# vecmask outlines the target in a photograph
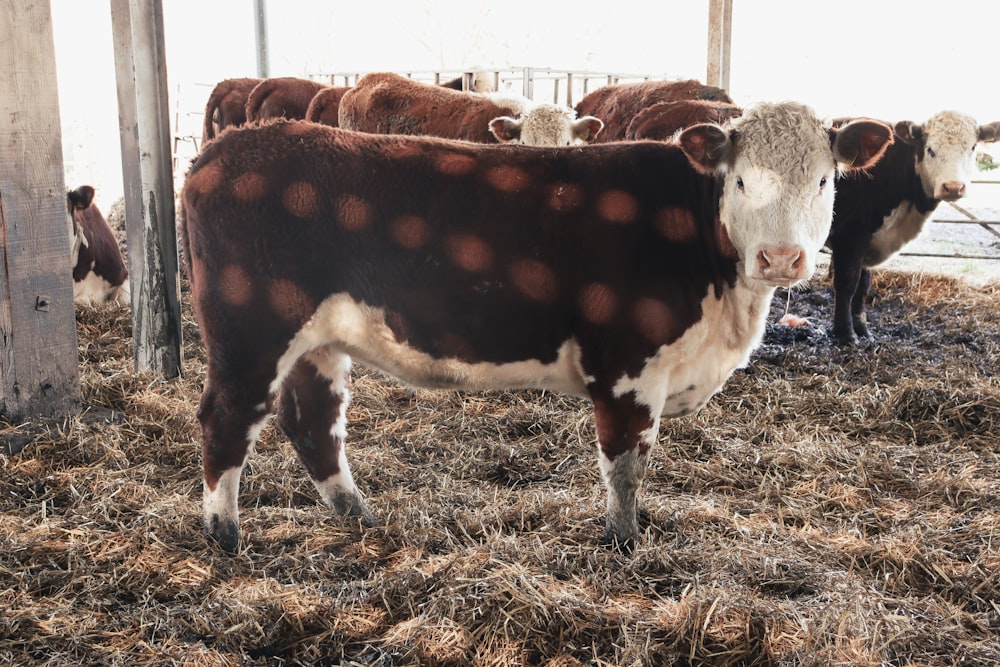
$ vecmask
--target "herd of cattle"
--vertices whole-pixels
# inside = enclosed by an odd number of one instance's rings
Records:
[[[294,78],[225,80],[213,89],[205,110],[202,151],[191,165],[180,199],[180,239],[209,364],[198,415],[203,431],[204,519],[214,538],[228,551],[240,544],[237,499],[241,471],[262,428],[273,415],[292,442],[321,496],[337,514],[372,522],[345,456],[347,385],[352,358],[418,386],[473,389],[534,387],[586,396],[593,402],[600,468],[608,491],[606,540],[626,546],[638,538],[636,495],[661,418],[689,414],[704,405],[760,343],[773,291],[809,279],[822,246],[831,249],[835,303],[833,335],[846,344],[869,335],[864,309],[872,271],[915,237],[940,201],[962,198],[972,175],[976,143],[1000,140],[1000,122],[981,124],[963,114],[944,110],[922,124],[857,118],[824,123],[806,106],[792,102],[741,107],[723,90],[689,80],[612,84],[590,92],[573,109],[498,93],[461,90],[461,81],[427,85],[392,73],[374,73],[345,88]],[[69,199],[78,236],[74,252],[109,291],[122,286],[122,257],[102,266],[91,203],[78,189]]]

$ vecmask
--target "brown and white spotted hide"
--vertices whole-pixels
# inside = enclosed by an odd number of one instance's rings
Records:
[[[944,110],[920,125],[904,120],[895,125],[895,141],[881,161],[870,170],[850,172],[838,178],[834,220],[828,244],[831,249],[835,298],[834,334],[841,343],[854,344],[861,337],[870,337],[865,308],[871,284],[871,269],[887,261],[919,235],[941,201],[954,201],[964,196],[976,170],[975,149],[980,142],[990,142],[1000,140],[1000,121],[982,125],[969,115]]]
[[[536,145],[565,145],[590,140],[599,130],[600,121],[595,118],[576,119],[571,109],[563,110],[553,105],[537,105],[526,98],[502,93],[486,93],[465,92],[420,82],[398,74],[382,72],[365,75],[341,100],[339,119],[340,127],[369,133],[423,135],[483,143],[512,142]]]
[[[722,124],[742,114],[742,109],[731,103],[706,100],[679,100],[675,101],[656,103],[639,112],[626,129],[625,140],[640,140],[644,139],[666,141],[672,140],[677,133],[686,128],[699,123],[711,123]]]
[[[613,84],[599,88],[585,95],[574,108],[580,117],[590,115],[602,119],[605,128],[596,141],[605,142],[624,140],[629,125],[640,112],[656,103],[683,100],[706,100],[732,104],[733,101],[725,90],[704,84],[696,80],[663,80]]]
[[[245,110],[247,122],[259,122],[275,118],[296,119],[305,119],[307,110],[314,96],[323,89],[330,87],[326,84],[312,80],[294,77],[273,77],[265,79],[253,88],[247,98]]]
[[[130,291],[127,266],[114,233],[93,200],[95,192],[93,187],[86,185],[68,192],[67,197],[68,212],[72,221],[73,233],[71,252],[72,273],[74,284],[74,302],[80,305],[91,305],[113,301],[122,305],[130,305]]]
[[[706,403],[736,368],[744,364],[762,336],[773,289],[807,280],[830,227],[837,161],[865,168],[878,158],[892,134],[887,125],[862,120],[836,130],[826,127],[803,105],[787,103],[753,107],[729,129],[707,124],[690,127],[674,143],[626,142],[584,147],[492,146],[434,138],[362,134],[305,122],[278,122],[227,133],[206,147],[191,168],[182,193],[182,239],[190,267],[192,300],[208,356],[205,389],[197,413],[203,432],[204,519],[213,536],[228,551],[239,547],[238,494],[240,475],[256,437],[274,411],[323,499],[339,514],[372,522],[345,455],[347,387],[352,358],[420,387],[475,389],[536,387],[588,397],[594,406],[599,463],[608,492],[607,540],[626,546],[638,537],[637,496],[649,451],[658,438],[660,417],[690,414]]]
[[[338,127],[339,106],[341,99],[350,87],[343,86],[331,86],[318,91],[310,101],[305,113],[304,120],[323,124],[333,127]]]
[[[206,142],[214,138],[227,127],[240,126],[246,123],[246,102],[250,92],[264,79],[256,78],[235,78],[222,80],[213,88],[206,106],[204,117],[202,143]]]

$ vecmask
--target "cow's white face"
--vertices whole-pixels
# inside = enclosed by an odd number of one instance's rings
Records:
[[[738,255],[738,271],[750,284],[767,288],[793,285],[809,278],[815,269],[816,256],[827,237],[832,220],[834,196],[834,181],[838,161],[860,169],[875,163],[891,140],[891,128],[881,123],[863,120],[834,131],[818,119],[809,107],[789,102],[778,104],[762,104],[750,109],[727,130],[715,125],[697,125],[684,131],[677,140],[696,167],[722,172],[723,184],[720,206],[720,221]]]
[[[896,124],[896,132],[898,139],[916,144],[915,168],[927,197],[949,201],[954,201],[964,196],[975,170],[975,148],[980,139],[980,127],[973,117],[952,111],[943,111],[930,118],[922,126],[905,121]]]
[[[490,130],[501,143],[515,143],[540,146],[568,146],[592,141],[603,128],[603,122],[592,116],[586,116],[577,120],[574,109],[553,104],[539,104],[526,109],[520,118],[516,119],[506,116],[494,119],[489,123]]]

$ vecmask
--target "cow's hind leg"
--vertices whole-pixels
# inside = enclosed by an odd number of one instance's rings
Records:
[[[833,251],[833,283],[835,304],[833,325],[834,335],[841,344],[854,344],[858,342],[858,335],[855,329],[852,304],[854,304],[862,274],[862,259],[859,251],[851,247],[843,249],[834,246]]]
[[[266,382],[222,381],[210,371],[198,409],[198,418],[202,426],[203,442],[202,456],[203,464],[203,507],[205,524],[210,533],[223,549],[230,552],[236,551],[240,540],[238,500],[241,473],[255,442],[270,416]]]
[[[620,397],[603,399],[594,398],[595,420],[599,451],[598,455],[600,468],[608,493],[605,540],[608,545],[629,552],[633,547],[639,535],[637,507],[637,495],[646,470],[650,449],[657,437],[659,421],[659,412],[654,413],[646,406],[634,400],[634,394],[630,393]]]
[[[364,525],[373,526],[375,522],[354,482],[345,453],[346,414],[350,396],[347,386],[351,365],[349,356],[326,350],[319,350],[310,353],[298,361],[283,382],[278,410],[278,424],[291,441],[322,498],[338,515],[360,519]]]

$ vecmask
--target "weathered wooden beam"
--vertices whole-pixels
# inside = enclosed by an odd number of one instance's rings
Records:
[[[732,0],[710,0],[708,34],[707,75],[706,84],[729,90],[730,80],[731,48],[732,18]]]
[[[181,373],[181,325],[177,241],[173,184],[169,110],[161,0],[111,0],[112,24],[117,80],[131,289],[134,355],[136,370],[158,372],[170,379]]]
[[[50,3],[0,0],[0,40],[3,56],[0,60],[0,79],[5,87],[0,97],[0,223],[0,397],[0,413],[11,422],[37,417],[63,417],[80,410],[80,396],[77,342],[70,261],[70,225],[67,209]]]

